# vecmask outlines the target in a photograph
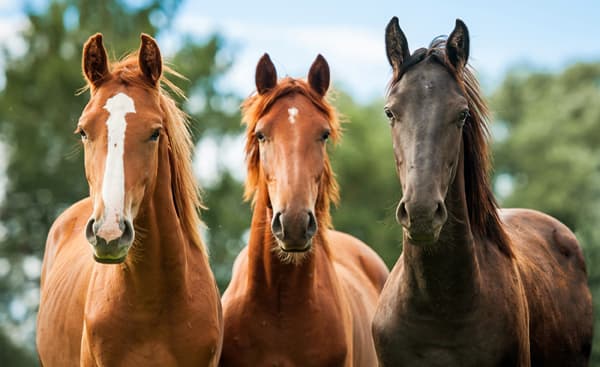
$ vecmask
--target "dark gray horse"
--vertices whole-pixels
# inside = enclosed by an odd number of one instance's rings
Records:
[[[488,110],[473,74],[467,64],[469,53],[468,29],[460,19],[447,40],[436,38],[429,47],[410,54],[405,36],[394,17],[386,29],[386,47],[393,74],[387,97],[385,111],[390,120],[395,159],[404,197],[397,208],[397,218],[404,228],[403,251],[383,290],[373,324],[373,330],[380,366],[586,366],[589,359],[593,325],[592,306],[584,260],[576,238],[567,227],[555,219],[536,211],[515,209],[499,211],[489,184],[489,161],[487,135]]]

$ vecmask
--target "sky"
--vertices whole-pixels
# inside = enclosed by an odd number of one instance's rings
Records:
[[[422,2],[416,1],[326,1],[308,0],[289,2],[268,0],[240,1],[213,0],[209,2],[185,0],[173,21],[174,30],[159,34],[158,40],[167,56],[176,49],[178,35],[185,33],[203,40],[215,31],[224,35],[227,41],[227,52],[234,57],[234,66],[222,83],[222,87],[243,96],[249,95],[254,89],[254,69],[259,57],[265,52],[269,53],[276,66],[280,76],[305,76],[314,58],[320,53],[329,61],[334,86],[350,92],[358,101],[365,102],[381,97],[391,73],[385,54],[384,29],[392,16],[399,16],[400,25],[407,37],[411,51],[428,44],[435,36],[451,33],[456,18],[462,19],[468,26],[471,38],[471,63],[478,71],[485,89],[490,91],[500,83],[507,70],[516,67],[528,67],[555,72],[577,61],[600,61],[600,1],[522,1],[506,0],[501,2],[465,1]],[[19,47],[17,32],[26,26],[22,0],[0,0],[0,43]],[[131,4],[139,4],[146,0],[125,0]],[[31,0],[27,3],[44,4],[46,0]]]
[[[226,36],[236,61],[226,83],[246,97],[253,89],[254,68],[261,54],[268,51],[280,75],[304,76],[317,54],[321,53],[330,63],[334,85],[346,89],[361,102],[382,96],[391,72],[385,53],[384,30],[392,16],[398,16],[411,51],[427,45],[434,37],[451,32],[458,17],[468,25],[471,38],[471,62],[480,73],[485,88],[491,89],[498,85],[506,71],[513,67],[527,66],[545,70],[556,71],[576,61],[600,60],[600,1],[501,1],[497,2],[453,1],[434,2],[412,1],[325,1],[305,0],[286,3],[282,1],[212,1],[210,5],[197,1],[186,1],[174,23],[178,32],[188,32],[198,35],[205,35],[216,30]]]

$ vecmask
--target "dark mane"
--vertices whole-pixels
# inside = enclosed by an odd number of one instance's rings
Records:
[[[468,101],[470,115],[463,128],[465,190],[470,224],[473,232],[480,237],[488,239],[497,245],[501,252],[510,257],[514,256],[509,238],[503,228],[498,212],[499,207],[493,193],[490,182],[491,162],[489,150],[489,133],[488,124],[490,120],[490,113],[471,66],[467,65],[461,73],[448,60],[446,53],[446,39],[441,36],[432,41],[429,48],[422,48],[415,51],[403,64],[399,71],[393,75],[388,92],[397,84],[407,70],[426,59],[433,59],[449,70],[459,85]]]
[[[314,106],[324,113],[330,126],[330,139],[335,143],[341,134],[340,124],[335,109],[321,96],[314,92],[304,80],[287,77],[280,80],[276,86],[263,95],[256,93],[245,100],[242,105],[242,120],[246,127],[246,144],[245,148],[247,168],[247,176],[244,196],[246,200],[256,200],[258,187],[262,176],[259,156],[258,141],[254,134],[257,123],[282,96],[298,93],[308,98]],[[328,156],[326,155],[323,175],[318,199],[315,208],[318,221],[324,228],[331,228],[330,203],[337,204],[339,197],[339,189]]]

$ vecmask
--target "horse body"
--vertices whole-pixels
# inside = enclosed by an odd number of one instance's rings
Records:
[[[529,335],[531,351],[531,366],[587,366],[591,349],[593,314],[591,303],[591,295],[587,285],[587,275],[583,254],[574,234],[563,224],[554,218],[534,210],[516,209],[503,209],[501,212],[505,228],[514,245],[515,261],[520,273],[529,311]]]
[[[44,258],[37,340],[40,359],[45,366],[131,366],[142,365],[215,366],[218,362],[222,340],[222,321],[219,296],[203,245],[198,236],[195,194],[189,163],[191,146],[185,123],[172,100],[156,87],[161,74],[154,69],[160,64],[160,54],[154,41],[144,35],[140,56],[151,54],[149,62],[128,59],[116,65],[111,74],[105,65],[96,65],[89,60],[102,60],[103,48],[100,35],[90,38],[84,50],[84,69],[92,86],[92,97],[80,120],[80,129],[85,130],[86,172],[90,185],[91,197],[76,203],[59,217],[50,231]],[[118,141],[111,147],[102,142],[102,130],[100,122],[107,121],[106,112],[98,107],[109,106],[113,96],[134,101],[133,116],[127,116],[127,134],[124,139],[124,161],[125,205],[129,205],[122,214],[114,210],[106,199],[99,207],[98,193],[116,190],[97,187],[99,174],[95,171],[101,154],[112,148],[119,149]],[[113,214],[120,218],[116,228],[122,231],[120,238],[107,240],[103,225],[111,220]],[[94,85],[94,77],[104,70],[107,74]],[[137,80],[145,76],[156,78],[152,83]],[[106,169],[119,170],[110,166],[106,158]],[[87,71],[86,64],[99,70]],[[90,243],[95,256],[90,256]]]
[[[488,162],[486,132],[487,107],[481,98],[476,80],[466,65],[469,51],[468,31],[462,22],[457,20],[456,28],[446,41],[436,40],[429,49],[421,49],[410,55],[405,37],[394,17],[386,32],[387,55],[395,72],[385,111],[391,121],[395,157],[404,195],[398,207],[397,216],[404,229],[403,252],[391,273],[382,293],[373,324],[373,332],[380,366],[586,366],[589,358],[593,324],[591,299],[583,256],[574,235],[557,220],[538,212],[512,209],[498,210],[488,180]]]
[[[249,171],[246,197],[254,195],[254,206],[249,244],[238,256],[234,265],[232,280],[223,296],[225,340],[221,361],[222,366],[369,366],[377,363],[369,328],[377,297],[387,276],[387,269],[379,257],[365,244],[351,236],[329,229],[329,199],[334,200],[337,191],[324,150],[323,131],[334,138],[338,128],[329,107],[321,100],[327,89],[329,76],[324,59],[318,57],[309,73],[309,83],[289,78],[276,85],[276,75],[268,56],[264,56],[257,68],[257,99],[270,98],[272,102],[262,106],[260,113],[250,114],[246,103],[246,116],[249,120],[247,149]],[[262,79],[265,72],[271,84],[265,87]],[[292,168],[286,175],[280,172],[286,168]],[[314,80],[325,81],[324,86]],[[313,162],[314,166],[306,166],[307,162]]]

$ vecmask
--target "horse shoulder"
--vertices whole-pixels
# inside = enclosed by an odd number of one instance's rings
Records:
[[[345,233],[329,230],[328,237],[331,255],[337,275],[346,298],[353,322],[353,345],[351,357],[355,365],[376,365],[376,355],[372,338],[371,325],[377,304],[377,300],[389,273],[387,267],[375,252],[363,242]]]
[[[389,275],[389,271],[386,265],[373,249],[360,240],[346,233],[330,230],[328,233],[329,243],[334,263],[349,270],[353,274],[360,274],[365,275],[378,294],[380,293]]]
[[[42,268],[40,294],[40,303],[37,326],[37,346],[41,361],[48,364],[58,363],[63,365],[78,364],[83,324],[83,312],[86,293],[93,262],[91,253],[87,253],[88,246],[83,234],[85,224],[91,212],[91,203],[90,199],[84,199],[73,205],[66,210],[55,220],[48,234]],[[61,349],[56,347],[57,340],[61,340]]]
[[[53,223],[49,231],[46,242],[41,277],[41,286],[43,286],[44,276],[50,269],[54,263],[57,253],[67,248],[74,238],[82,233],[85,225],[92,211],[92,206],[90,198],[85,198],[74,204],[65,210]]]

